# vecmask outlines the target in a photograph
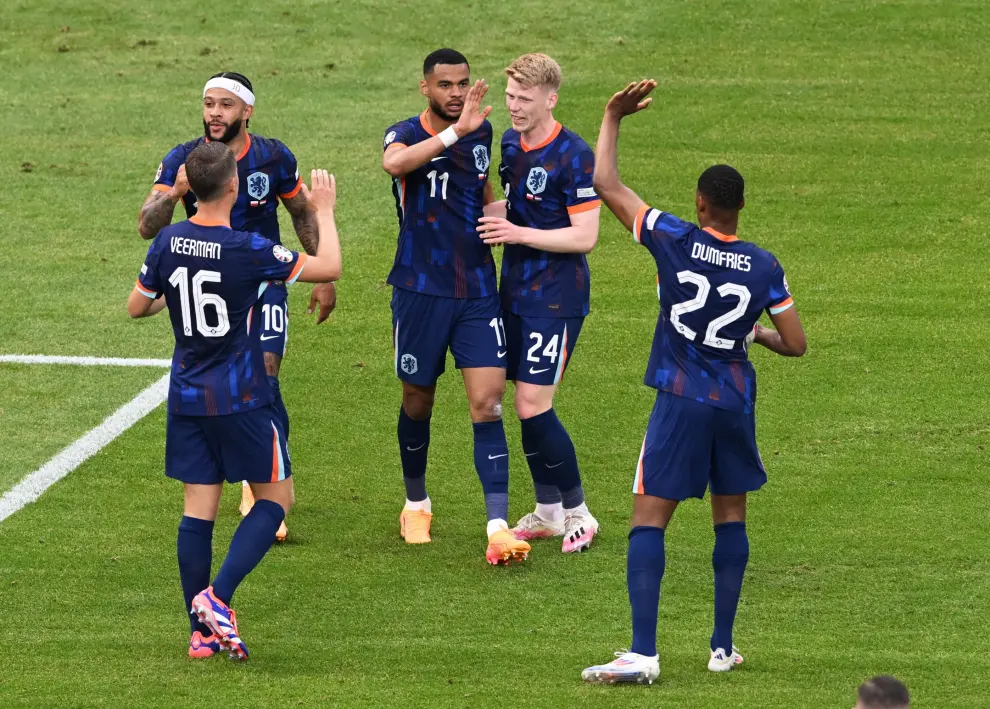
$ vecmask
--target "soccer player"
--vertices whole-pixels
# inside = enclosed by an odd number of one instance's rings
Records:
[[[594,155],[585,141],[553,119],[562,77],[558,63],[545,54],[525,54],[507,68],[506,102],[513,126],[502,135],[500,175],[507,200],[489,205],[478,229],[486,245],[505,244],[500,289],[508,354],[507,377],[515,383],[515,408],[521,423],[523,449],[534,481],[536,509],[519,520],[513,531],[518,540],[563,536],[562,552],[568,553],[588,549],[600,526],[586,506],[574,445],[553,408],[554,396],[569,362],[589,308],[590,276],[586,256],[597,242],[601,202],[593,187]]]
[[[755,430],[756,376],[747,354],[752,340],[783,356],[802,356],[807,342],[781,266],[772,254],[736,236],[739,214],[744,205],[744,180],[732,166],[718,165],[706,169],[699,178],[695,198],[698,226],[649,206],[619,179],[617,160],[618,131],[621,118],[649,107],[656,81],[646,80],[628,85],[608,101],[596,149],[595,187],[606,205],[656,260],[660,311],[645,381],[658,392],[643,444],[633,486],[635,493],[627,562],[627,578],[633,625],[632,646],[611,663],[584,669],[583,679],[594,682],[651,682],[660,675],[656,641],[660,587],[665,565],[664,532],[678,504],[690,497],[702,498],[709,487],[715,536],[712,559],[715,579],[714,622],[708,670],[726,672],[744,661],[732,642],[733,626],[750,548],[745,526],[747,494],[761,488],[768,478],[757,449]],[[756,324],[766,310],[775,329]]]
[[[264,557],[292,501],[292,482],[284,413],[276,408],[269,379],[265,375],[258,314],[265,302],[262,292],[274,282],[326,282],[339,277],[341,268],[340,247],[334,224],[335,185],[325,171],[313,171],[311,201],[321,237],[315,257],[290,251],[259,234],[232,230],[229,216],[238,199],[240,180],[234,154],[220,141],[197,146],[184,157],[186,177],[200,204],[192,218],[164,228],[152,244],[128,302],[128,313],[135,318],[153,315],[167,306],[175,338],[169,394],[165,455],[165,474],[184,483],[184,515],[178,527],[177,550],[181,583],[191,625],[190,657],[208,657],[223,649],[234,659],[246,659],[249,653],[239,633],[231,601],[237,586]],[[226,557],[211,585],[213,529],[224,482],[248,481],[257,500],[234,534]]]
[[[210,77],[203,92],[203,124],[204,136],[177,146],[167,154],[159,166],[153,189],[142,206],[139,218],[139,232],[143,238],[150,239],[171,222],[175,205],[182,200],[188,218],[197,212],[197,196],[191,191],[184,167],[187,155],[202,143],[215,141],[227,144],[237,157],[238,173],[241,182],[238,200],[231,214],[231,222],[234,229],[259,233],[277,244],[281,244],[277,210],[280,200],[290,214],[298,238],[307,254],[315,255],[319,238],[313,213],[308,209],[295,157],[281,141],[248,133],[248,125],[254,111],[255,96],[251,82],[240,73],[224,72]],[[288,337],[287,291],[283,283],[274,283],[267,291],[259,313],[260,336],[265,358],[265,367],[274,399],[288,435],[288,419],[281,396],[278,376]],[[309,312],[319,303],[318,325],[326,319],[337,303],[334,284],[323,284],[313,288]],[[241,514],[246,515],[253,503],[249,486],[242,488]],[[278,533],[279,541],[284,541],[287,531],[284,523]]]
[[[878,676],[862,683],[857,692],[857,702],[854,709],[909,709],[910,703],[908,690],[901,681],[891,676]]]
[[[470,85],[468,61],[461,53],[445,47],[426,56],[420,89],[429,106],[422,114],[393,124],[385,133],[383,167],[392,177],[400,228],[396,256],[387,282],[393,286],[392,303],[395,371],[403,386],[397,433],[407,500],[400,516],[400,533],[408,544],[429,543],[432,509],[425,482],[431,416],[437,379],[444,371],[446,354],[449,348],[463,377],[473,423],[475,466],[482,485],[488,519],[486,560],[493,564],[525,559],[531,548],[508,532],[508,451],[502,418],[502,399],[505,389],[505,340],[491,249],[479,240],[474,229],[483,213],[483,204],[492,200],[488,178],[492,131],[487,119],[492,107],[480,108],[488,86],[482,81]]]

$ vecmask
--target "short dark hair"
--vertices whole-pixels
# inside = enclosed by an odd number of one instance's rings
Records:
[[[895,677],[883,675],[874,677],[862,683],[858,689],[858,698],[866,709],[907,709],[909,705],[909,694],[905,685]]]
[[[742,208],[744,201],[744,181],[742,175],[734,168],[728,165],[720,164],[707,168],[698,179],[697,189],[710,201],[713,207],[736,212]]]
[[[233,152],[223,142],[209,142],[198,145],[187,157],[185,163],[186,173],[190,188],[200,202],[210,202],[218,199],[223,195],[226,184],[236,174],[237,164]]]
[[[254,93],[253,87],[249,79],[242,74],[234,72],[220,72],[210,77],[211,79],[216,78],[226,78],[234,80],[243,85],[250,91]]]
[[[457,65],[464,64],[469,66],[468,62],[464,55],[454,49],[446,48],[441,48],[428,55],[424,61],[423,70],[424,76],[432,73],[435,67],[440,64],[447,65]]]

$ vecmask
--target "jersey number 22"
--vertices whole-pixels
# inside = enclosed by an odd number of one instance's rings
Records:
[[[725,339],[718,336],[718,330],[737,320],[745,314],[751,298],[751,293],[745,286],[728,282],[716,288],[721,297],[735,296],[740,300],[735,308],[711,321],[707,328],[703,344],[714,348],[730,350],[736,345],[737,340]],[[709,280],[704,276],[695,272],[685,270],[677,273],[679,283],[691,283],[697,286],[698,290],[694,298],[671,306],[670,320],[676,330],[690,341],[695,341],[698,334],[680,320],[680,316],[703,308],[708,298],[711,288]]]

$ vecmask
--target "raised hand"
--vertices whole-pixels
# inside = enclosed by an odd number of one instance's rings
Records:
[[[489,88],[485,80],[479,80],[469,89],[460,117],[453,127],[458,136],[462,138],[479,129],[492,110],[492,106],[487,106],[481,110],[481,103]]]
[[[175,181],[171,191],[173,201],[179,201],[188,192],[190,188],[186,172],[185,164],[182,164],[177,172]]]
[[[334,210],[336,201],[336,188],[334,176],[329,174],[327,170],[315,169],[311,171],[312,188],[308,188],[304,182],[301,187],[313,211]]]
[[[620,119],[645,109],[652,103],[653,99],[646,97],[657,87],[657,81],[650,79],[630,83],[622,90],[613,95],[609,100],[606,106],[606,113]]]

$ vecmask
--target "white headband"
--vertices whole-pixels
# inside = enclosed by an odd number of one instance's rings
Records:
[[[252,91],[241,83],[233,79],[224,77],[216,77],[209,80],[204,87],[204,99],[208,90],[212,88],[219,88],[231,92],[244,101],[247,105],[252,106],[255,104],[255,96]]]

